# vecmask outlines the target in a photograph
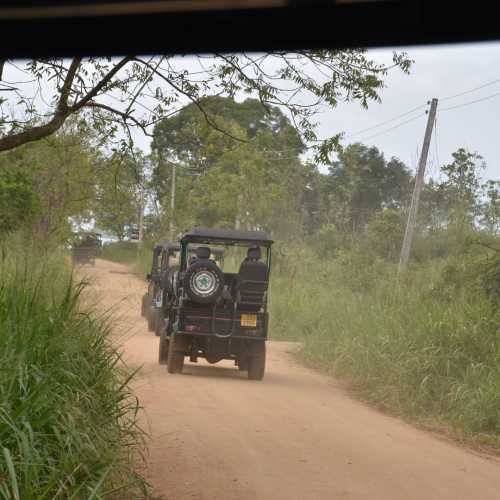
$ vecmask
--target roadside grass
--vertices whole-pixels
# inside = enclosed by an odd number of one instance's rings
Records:
[[[473,444],[500,449],[500,314],[497,306],[475,289],[450,295],[442,291],[441,278],[445,263],[439,262],[414,268],[405,280],[397,281],[396,266],[381,262],[365,267],[345,262],[341,258],[326,262],[311,261],[306,265],[298,265],[292,274],[274,276],[270,297],[271,339],[304,342],[298,358],[303,362],[345,380],[359,397],[395,414],[434,429],[445,430],[457,439]]]
[[[17,500],[44,499],[137,499],[149,497],[149,487],[137,471],[144,443],[144,434],[137,424],[138,404],[129,389],[131,374],[110,342],[110,327],[106,319],[83,307],[80,298],[86,284],[75,280],[62,254],[41,254],[29,244],[11,239],[1,244],[0,281],[0,498]]]

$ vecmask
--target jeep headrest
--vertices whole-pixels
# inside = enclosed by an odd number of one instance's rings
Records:
[[[211,252],[210,248],[206,247],[200,247],[196,248],[196,254],[197,258],[202,259],[209,259],[210,257]]]
[[[253,248],[249,248],[247,254],[247,256],[249,259],[258,260],[261,258],[261,251],[260,247],[255,247]]]

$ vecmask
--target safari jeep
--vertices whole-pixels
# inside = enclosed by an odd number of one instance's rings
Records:
[[[154,320],[153,316],[156,298],[159,292],[160,278],[160,273],[159,260],[163,247],[161,244],[156,244],[153,249],[151,271],[147,274],[146,278],[148,282],[148,291],[142,296],[141,315],[147,319],[148,327],[152,332],[154,329],[153,320]]]
[[[162,245],[156,245],[153,250],[152,268],[151,272],[146,276],[149,282],[148,291],[143,299],[145,311],[144,315],[146,316],[149,330],[154,332],[158,337],[165,324],[165,320],[168,316],[168,309],[171,303],[171,289],[170,285],[173,273],[179,269],[180,255],[180,244],[172,243],[167,242]],[[213,257],[221,266],[223,261],[223,251],[220,249],[214,249]],[[188,250],[191,257],[195,252],[197,247],[193,247]]]
[[[248,379],[261,380],[264,376],[266,355],[265,344],[268,334],[267,294],[270,274],[272,241],[264,232],[215,229],[196,229],[183,235],[180,244],[180,269],[170,275],[168,315],[160,335],[159,364],[167,364],[168,373],[182,372],[186,356],[192,362],[197,362],[198,358],[204,358],[210,363],[216,363],[222,360],[233,360],[238,369],[248,371]],[[222,265],[212,258],[216,249],[224,249],[225,256]]]
[[[101,254],[102,244],[101,236],[99,233],[91,232],[81,232],[77,233],[74,233],[71,246],[72,254],[72,261],[74,265],[83,264],[95,265],[95,258]]]
[[[159,285],[160,289],[157,298],[155,314],[155,333],[158,337],[164,327],[165,329],[165,319],[168,318],[169,309],[173,301],[173,292],[171,284],[174,273],[179,270],[180,258],[180,244],[168,244],[163,247],[160,259],[160,278]],[[223,249],[214,248],[212,252],[211,257],[219,267],[223,267],[224,254]],[[189,257],[192,258],[196,253],[196,246],[191,246],[188,250]]]
[[[161,250],[159,260],[159,268],[158,289],[151,307],[152,323],[150,329],[155,332],[155,336],[159,336],[165,320],[165,310],[168,306],[168,286],[166,287],[173,272],[177,271],[179,267],[179,262],[180,244],[166,243]]]

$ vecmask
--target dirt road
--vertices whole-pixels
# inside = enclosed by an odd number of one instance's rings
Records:
[[[500,464],[497,460],[478,456],[376,411],[352,399],[330,379],[298,365],[290,354],[292,344],[268,343],[268,368],[264,382],[250,382],[230,364],[187,364],[183,375],[168,375],[164,366],[157,365],[158,339],[147,330],[145,321],[140,317],[140,298],[145,288],[144,282],[121,265],[98,261],[95,268],[84,268],[92,280],[103,307],[115,307],[125,356],[129,363],[142,365],[141,377],[135,382],[135,391],[143,406],[152,438],[149,460],[149,478],[158,493],[170,500],[329,500],[333,499],[394,500],[500,500]]]

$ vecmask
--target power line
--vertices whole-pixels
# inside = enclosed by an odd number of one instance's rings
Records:
[[[468,94],[481,89],[492,85],[496,83],[500,82],[500,79],[496,79],[481,85],[473,88],[460,93],[449,96],[442,98],[440,98],[440,101],[444,101],[448,100]]]
[[[427,106],[427,104],[423,104],[409,110],[397,116],[367,128],[345,135],[343,139],[348,139],[354,136],[376,129],[413,113]],[[440,101],[444,101],[453,99],[476,91],[482,89],[500,82],[500,78],[485,83],[481,85],[456,94],[444,97],[439,99]],[[441,109],[437,112],[447,111],[491,99],[500,95],[500,92],[475,100]],[[397,125],[379,133],[360,139],[360,142],[379,136],[396,129],[422,116],[420,113],[419,115],[411,119],[405,121]],[[273,153],[284,153],[301,149],[299,148],[295,148],[284,151],[276,151]],[[322,139],[315,141],[319,143],[328,141],[330,139]],[[314,146],[308,146],[303,149],[310,149]],[[436,138],[436,128],[434,132]],[[280,160],[286,158],[278,158]],[[438,164],[439,162],[439,158],[437,158]]]
[[[427,104],[422,104],[403,113],[394,117],[369,127],[346,135],[342,138],[346,139],[383,126],[387,124],[409,115],[427,106]],[[303,148],[291,148],[284,150],[276,151],[271,152],[273,153],[288,153],[293,151],[297,151],[313,149],[316,146],[306,146]],[[323,143],[328,141],[331,139],[319,139],[313,142],[319,143]],[[400,125],[403,125],[407,123],[412,120],[408,120],[400,124],[393,128],[396,128]],[[414,118],[422,116],[421,114]],[[393,130],[392,129],[386,131]]]
[[[367,137],[360,139],[360,142],[366,141],[378,136],[383,135],[389,132],[401,127],[418,119],[425,115],[425,113],[422,113],[417,116],[398,124],[390,128]]]
[[[428,160],[428,165],[425,177],[430,178],[434,177],[433,176],[434,170],[435,172],[436,162],[435,157],[432,158]]]
[[[422,104],[404,113],[385,121],[375,125],[359,131],[347,135],[343,138],[349,138],[353,136],[358,135],[371,130],[375,129],[392,122],[409,115],[418,110],[427,106],[427,104]]]
[[[457,105],[456,105],[441,109],[440,112],[442,112],[459,108],[477,103],[484,101],[489,100],[495,97],[500,96],[500,92],[494,94],[492,94],[483,98],[478,99]]]
[[[367,137],[361,138],[358,142],[363,142],[371,139],[385,134],[397,129],[422,117],[425,116],[425,113],[420,113],[420,114],[410,119],[400,123],[390,128]],[[264,156],[265,159],[279,161],[296,159],[296,157],[268,157]],[[294,151],[291,149],[287,151],[275,151],[270,153],[284,153]],[[414,108],[412,112],[422,107],[421,105],[419,108]],[[311,149],[312,147],[310,146],[303,149]],[[353,134],[345,137],[351,137]],[[325,140],[319,142],[327,142]],[[389,121],[394,121],[393,119]],[[400,115],[400,117],[404,115]]]
[[[404,113],[375,125],[344,136],[344,140],[352,137],[363,133],[375,129],[409,115],[426,106],[425,104],[416,107]],[[360,139],[360,143],[385,134],[401,127],[425,115],[421,112],[420,114],[385,130]],[[500,79],[496,79],[460,93],[445,97],[440,99],[442,101],[450,100],[476,91],[494,84],[500,82]],[[500,96],[500,92],[482,98],[441,109],[437,113],[456,109],[488,100]],[[439,156],[437,133],[437,116],[434,123],[434,129],[435,151],[437,166],[438,168],[440,163]],[[285,153],[299,150],[303,148],[292,148],[288,150],[277,151],[271,153]],[[297,158],[296,157],[284,158],[269,158],[267,159],[279,161]],[[328,141],[328,138],[315,141],[319,143]],[[307,146],[303,149],[308,150],[315,146]]]
[[[386,130],[377,133],[367,137],[360,139],[359,143],[378,136],[383,135],[394,130],[414,121],[426,115],[422,113],[417,116],[396,125]],[[277,161],[290,160],[297,159],[297,156],[291,157],[270,157],[264,156],[265,159],[269,161]],[[293,151],[293,148],[288,151],[280,151],[270,152],[272,153],[289,152]],[[307,147],[304,149],[311,149],[311,147]]]
[[[343,139],[348,139],[365,132],[379,128],[389,123],[393,122],[411,114],[427,106],[428,102],[411,109],[397,116],[361,130],[345,135]],[[385,130],[360,139],[360,142],[366,141],[379,136],[383,135],[399,128],[420,118],[426,114],[421,113],[420,114]],[[485,97],[464,103],[440,109],[438,112],[443,112],[474,104],[491,99],[495,97],[500,96],[500,92]],[[448,100],[468,94],[494,84],[500,82],[500,78],[476,87],[454,95],[444,97],[439,100],[443,101]],[[272,154],[291,153],[294,151],[299,152],[312,149],[315,146],[306,146],[304,147],[290,148],[286,150],[274,151],[268,151]],[[435,151],[437,163],[439,166],[439,157],[437,139],[437,117],[434,123],[436,125],[434,129],[435,143]],[[269,157],[265,155],[263,157],[269,160],[280,161],[296,159],[298,156],[288,157]],[[318,139],[317,143],[326,142],[331,139]]]

